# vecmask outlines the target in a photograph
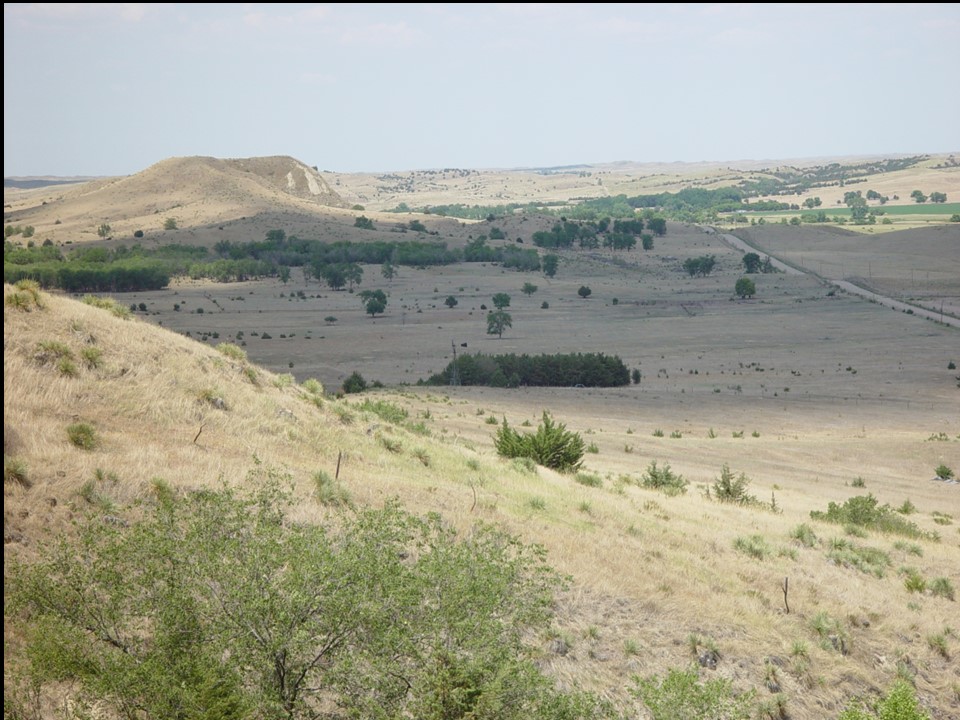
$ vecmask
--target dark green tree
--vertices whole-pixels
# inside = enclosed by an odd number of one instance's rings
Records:
[[[546,254],[542,260],[542,268],[545,275],[551,278],[555,276],[557,272],[559,263],[559,257],[554,254]]]
[[[354,226],[358,228],[370,230],[374,230],[375,228],[373,221],[369,218],[363,215],[359,215],[355,220]]]
[[[492,299],[493,304],[498,310],[502,310],[505,308],[510,306],[511,299],[509,295],[501,292],[494,295]]]
[[[921,204],[926,202],[928,198],[921,190],[915,190],[911,192],[911,197],[914,199],[916,203]]]
[[[586,286],[581,286],[578,290],[578,294],[580,297],[585,299],[592,294],[592,289]]]
[[[947,200],[947,195],[942,192],[935,192],[930,192],[929,200],[934,203],[945,203]]]
[[[745,270],[748,274],[756,273],[760,270],[762,262],[759,254],[752,252],[745,254],[742,260]]]
[[[525,282],[522,288],[522,292],[527,295],[530,296],[538,290],[538,286],[534,284],[529,282]]]
[[[447,306],[447,307],[452,309],[454,307],[459,303],[456,297],[452,295],[448,295],[444,302]]]

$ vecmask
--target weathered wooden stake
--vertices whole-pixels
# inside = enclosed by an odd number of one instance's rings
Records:
[[[194,439],[193,444],[196,444],[199,437],[205,425],[201,424],[200,428],[197,433]]]
[[[789,578],[785,576],[782,588],[784,597],[784,601],[787,615],[790,611],[788,601],[788,586]]]
[[[335,475],[335,479],[337,480],[339,479],[339,475],[341,463],[342,455],[342,451],[338,451],[338,457]]]

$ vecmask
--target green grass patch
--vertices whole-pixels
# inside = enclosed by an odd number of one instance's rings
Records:
[[[939,535],[922,531],[915,523],[907,520],[887,504],[880,506],[878,500],[871,494],[863,496],[857,496],[850,498],[841,505],[830,501],[827,511],[811,511],[810,515],[812,519],[825,521],[842,525],[874,530],[881,532],[900,535],[906,537],[939,540]]]

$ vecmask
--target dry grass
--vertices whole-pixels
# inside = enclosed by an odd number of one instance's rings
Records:
[[[785,408],[760,396],[724,395],[721,400],[689,378],[667,398],[669,385],[615,390],[496,391],[482,388],[382,390],[369,396],[408,410],[408,421],[421,421],[429,436],[357,408],[353,398],[314,405],[299,386],[275,382],[267,369],[258,387],[245,380],[243,361],[139,320],[124,321],[103,310],[58,296],[45,296],[45,310],[29,313],[5,311],[4,405],[5,454],[25,465],[31,483],[5,482],[5,552],[30,557],[41,530],[66,528],[74,506],[94,500],[116,508],[144,496],[157,476],[178,488],[243,480],[255,463],[286,469],[303,500],[302,520],[318,519],[326,510],[315,494],[317,472],[333,475],[340,454],[340,483],[354,503],[377,504],[397,495],[411,511],[437,511],[461,528],[479,519],[499,522],[528,541],[545,544],[554,565],[575,579],[558,607],[557,632],[573,640],[570,653],[553,656],[544,637],[544,662],[561,681],[574,681],[622,699],[627,675],[655,673],[693,661],[687,638],[693,634],[712,639],[722,656],[717,671],[744,688],[762,684],[767,656],[787,657],[798,641],[809,645],[808,669],[780,674],[793,718],[813,718],[854,694],[878,690],[892,680],[902,657],[925,669],[917,685],[924,697],[947,699],[951,677],[946,659],[925,640],[950,625],[957,606],[947,598],[910,594],[893,571],[883,579],[828,563],[824,547],[804,548],[790,538],[791,529],[806,521],[822,540],[842,536],[843,529],[809,520],[809,512],[863,491],[847,486],[857,476],[868,478],[868,491],[896,506],[908,498],[920,511],[912,516],[924,529],[945,531],[942,543],[919,541],[923,556],[896,549],[896,539],[877,535],[860,542],[889,551],[895,565],[908,564],[926,578],[948,577],[956,586],[960,555],[956,534],[934,524],[931,512],[960,512],[955,487],[929,482],[924,471],[938,458],[956,466],[957,442],[928,442],[930,411],[894,405],[878,419],[874,406],[843,409],[821,398]],[[542,467],[530,473],[494,456],[487,414],[536,423],[543,405],[598,445],[599,453],[587,455],[588,469],[605,478],[602,488],[590,488]],[[710,502],[697,488],[712,481],[724,461],[753,478],[750,490],[764,501],[774,492],[783,514]],[[55,338],[77,352],[94,345],[102,350],[100,365],[68,378],[35,361],[34,347]],[[623,474],[637,478],[652,458],[668,463],[693,483],[685,496],[670,497],[616,480]],[[822,645],[810,623],[819,612],[836,619],[846,636],[848,655]],[[70,445],[64,428],[75,421],[95,426],[102,443],[90,452]],[[775,551],[761,562],[736,551],[733,544],[741,535],[760,535]],[[681,440],[652,437],[654,426],[683,428]],[[203,399],[209,387],[225,398],[226,410]],[[781,583],[790,577],[789,614],[784,611]],[[745,438],[733,439],[731,429],[747,428]],[[632,455],[618,451],[627,441],[636,447]],[[382,444],[385,437],[399,449],[393,453]],[[354,417],[348,426],[340,420],[345,411]],[[923,393],[923,375],[913,392]]]
[[[955,386],[957,331],[830,291],[813,277],[759,276],[755,301],[731,301],[741,256],[714,236],[674,223],[652,252],[564,254],[559,275],[528,298],[519,291],[527,277],[492,266],[423,271],[405,268],[388,284],[375,267],[366,267],[364,287],[385,286],[391,299],[385,315],[372,320],[350,293],[333,293],[316,283],[177,284],[166,291],[125,295],[123,304],[146,302],[151,314],[126,320],[72,299],[45,293],[27,313],[5,302],[4,394],[5,556],[32,557],[44,531],[67,529],[74,512],[92,500],[116,511],[150,492],[157,477],[177,488],[243,482],[256,464],[286,470],[302,502],[301,520],[317,520],[330,510],[318,495],[318,477],[339,475],[336,489],[358,505],[378,505],[396,496],[413,512],[437,511],[458,528],[489,520],[547,548],[551,562],[574,579],[558,605],[555,632],[571,642],[565,656],[550,652],[550,638],[541,638],[542,662],[561,682],[576,682],[623,701],[629,675],[658,673],[693,662],[689,637],[708,638],[721,654],[716,672],[740,688],[763,687],[770,657],[784,659],[779,676],[792,718],[834,717],[850,696],[880,692],[907,666],[916,668],[918,693],[936,717],[956,715],[955,672],[931,638],[956,625],[956,601],[906,589],[899,567],[960,586],[960,534],[933,513],[960,517],[958,486],[930,481],[937,465],[960,466]],[[259,182],[255,191],[216,164],[189,170],[201,179],[217,178],[221,191],[166,196],[163,173],[152,174],[153,194],[171,204],[137,209],[129,204],[144,192],[130,180],[33,191],[8,200],[18,223],[36,225],[38,239],[94,241],[96,226],[108,216],[118,240],[143,226],[148,242],[254,240],[277,226],[302,237],[411,239],[392,230],[407,217],[376,213],[399,202],[377,179],[322,174],[347,203],[360,202],[381,229],[365,235],[351,227],[356,212],[325,207]],[[488,353],[598,351],[618,355],[643,373],[642,384],[610,390],[403,387],[444,367],[454,341]],[[882,244],[802,230],[764,236],[772,252],[795,253],[804,242],[804,262],[862,262],[886,291],[913,269],[916,296],[955,298],[955,236],[907,235]],[[439,181],[416,202],[490,202],[506,182],[505,202],[530,188],[544,198],[604,192],[659,192],[695,180],[708,186],[733,172],[705,165],[685,174],[673,167],[608,169],[602,188],[593,178],[493,172]],[[895,508],[909,501],[918,511],[908,519],[942,536],[940,543],[871,534],[854,542],[888,552],[893,565],[882,579],[828,561],[828,541],[846,536],[843,528],[811,520],[809,512],[867,491]],[[495,456],[488,416],[536,425],[545,409],[598,449],[585,456],[586,471],[603,479],[598,488],[540,467],[531,472]],[[358,406],[360,398],[319,398],[304,382],[315,377],[332,393],[353,370],[392,387],[364,394],[408,411],[406,420],[392,422]],[[712,502],[701,493],[726,464],[752,479],[749,492],[765,503],[775,497],[780,513]],[[687,494],[673,498],[635,484],[654,459],[690,480]],[[486,335],[481,305],[498,292],[511,294],[514,326],[501,341]],[[42,342],[62,342],[76,359],[72,374],[36,360]],[[719,259],[713,276],[689,280],[679,268],[685,258],[710,253]],[[469,224],[430,217],[423,220],[451,245],[475,232]],[[847,655],[837,652],[812,626],[825,612],[845,637]],[[72,446],[65,428],[77,422],[95,428],[100,443],[90,451]],[[761,536],[772,552],[761,561],[734,549],[738,537]],[[504,220],[507,237],[527,237],[550,220]],[[789,535],[801,523],[809,524],[821,542],[808,548]],[[222,343],[240,344],[247,357],[216,349]],[[177,216],[181,231],[159,229],[168,215]],[[218,331],[207,345],[182,336]],[[109,192],[118,204],[91,215]],[[479,185],[474,196],[457,196],[465,182]],[[790,614],[783,604],[782,582],[788,576]],[[7,625],[4,636],[17,647],[17,628]],[[594,291],[586,302],[575,293],[585,283]],[[450,293],[461,301],[453,310],[442,304]],[[921,259],[932,277],[915,277]]]

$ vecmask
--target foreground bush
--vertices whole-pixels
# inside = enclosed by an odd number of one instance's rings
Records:
[[[155,500],[141,510],[142,519],[108,523],[93,514],[77,525],[78,536],[41,547],[37,563],[8,562],[6,617],[26,630],[26,658],[13,672],[26,688],[71,681],[81,702],[94,703],[117,717],[311,719],[335,706],[351,718],[553,718],[567,720],[607,717],[608,709],[590,694],[558,692],[531,660],[524,639],[549,624],[552,593],[565,582],[545,564],[544,553],[488,526],[479,526],[461,539],[435,516],[424,519],[407,514],[392,502],[381,509],[333,513],[325,526],[292,521],[287,515],[294,501],[278,479],[262,474],[254,478],[258,490],[248,495],[229,489],[196,491],[178,498],[166,483],[155,482]],[[25,707],[27,696],[5,697],[5,705]]]
[[[505,417],[495,437],[495,446],[499,455],[506,458],[528,458],[541,465],[564,472],[578,470],[581,466],[585,449],[583,440],[579,434],[567,430],[565,425],[555,423],[550,415],[544,410],[542,423],[538,428],[536,433],[520,433],[511,428]]]

